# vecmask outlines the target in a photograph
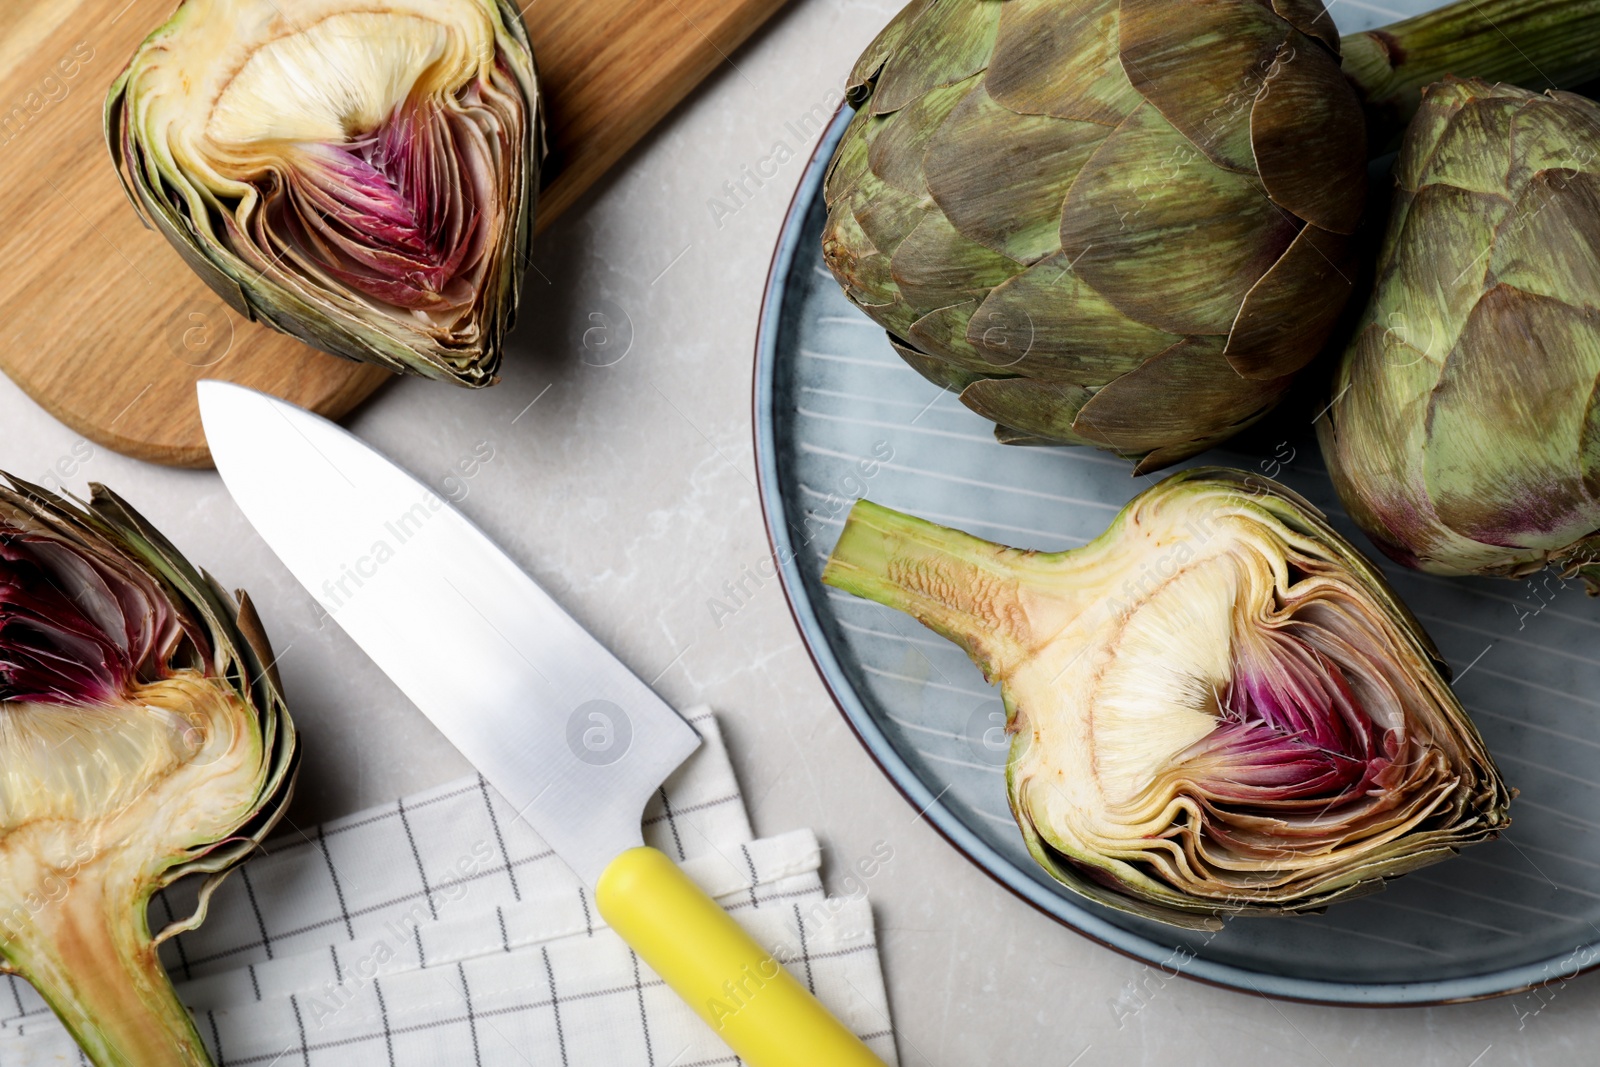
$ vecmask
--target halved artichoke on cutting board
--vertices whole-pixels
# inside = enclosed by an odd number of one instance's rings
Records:
[[[285,708],[269,647],[248,599],[232,600],[116,495],[98,486],[85,509],[35,486],[0,476],[0,950],[6,969],[31,981],[97,1067],[210,1064],[209,1058],[156,953],[159,940],[199,923],[215,882],[250,854],[287,807],[299,758],[295,731]],[[204,877],[198,913],[152,936],[146,906],[156,891],[189,874]]]
[[[537,79],[523,18],[511,0],[188,0],[145,40],[109,93],[105,117],[107,141],[131,200],[213,290],[238,311],[333,355],[468,386],[492,385],[518,301],[531,238],[543,137]]]
[[[1077,550],[1045,554],[1008,548],[864,501],[857,503],[824,572],[823,582],[909,614],[962,647],[1001,690],[1013,741],[1006,774],[1011,807],[1032,856],[1061,884],[1101,904],[1176,925],[1213,928],[1228,914],[1300,914],[1379,889],[1387,879],[1440,860],[1505,828],[1511,796],[1476,729],[1451,691],[1432,643],[1376,571],[1302,499],[1276,483],[1236,471],[1202,468],[1172,476],[1130,502],[1101,537]]]

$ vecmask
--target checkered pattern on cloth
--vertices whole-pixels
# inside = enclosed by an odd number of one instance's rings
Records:
[[[589,891],[488,784],[475,776],[319,827],[282,836],[218,888],[205,923],[163,945],[164,960],[219,1067],[397,1067],[461,1063],[481,1067],[558,1064],[562,1067],[686,1067],[739,1062],[598,917]],[[706,743],[663,787],[646,812],[645,840],[668,853],[892,1066],[896,1062],[870,909],[864,900],[825,899],[818,874],[821,851],[809,830],[756,841],[714,718],[706,708],[689,714]],[[22,981],[8,976],[0,990],[0,1066],[86,1062],[40,998]],[[177,885],[152,902],[152,928],[193,911],[194,888]]]

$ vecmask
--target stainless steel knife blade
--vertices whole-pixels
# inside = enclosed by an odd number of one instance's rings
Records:
[[[434,492],[342,428],[291,404],[237,385],[210,380],[198,383],[202,418],[213,459],[235,501],[258,532],[324,609],[579,875],[592,886],[615,855],[642,843],[640,824],[645,801],[700,742],[692,727],[577,623],[478,528]]]

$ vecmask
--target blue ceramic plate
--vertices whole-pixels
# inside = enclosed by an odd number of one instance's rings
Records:
[[[1007,807],[1001,702],[963,652],[901,614],[823,587],[818,578],[851,503],[860,496],[1007,544],[1049,551],[1082,544],[1100,533],[1123,504],[1149,483],[1130,477],[1130,464],[1087,449],[1005,447],[994,442],[990,424],[902,364],[879,329],[844,299],[820,258],[823,169],[849,116],[841,114],[819,147],[788,214],[772,268],[758,339],[755,385],[756,444],[765,516],[792,609],[819,671],[866,748],[913,805],[962,852],[1007,888],[1066,925],[1124,953],[1212,983],[1288,998],[1367,1005],[1421,1004],[1493,996],[1563,979],[1600,961],[1600,652],[1600,607],[1571,585],[1435,579],[1387,565],[1385,570],[1456,669],[1458,690],[1519,797],[1509,834],[1319,917],[1236,919],[1215,935],[1183,932],[1093,905],[1056,884],[1029,857]],[[1293,435],[1256,453],[1211,453],[1200,460],[1273,474],[1315,502],[1360,547],[1371,548],[1341,512],[1310,436]]]

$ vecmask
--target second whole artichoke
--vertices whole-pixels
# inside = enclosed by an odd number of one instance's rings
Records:
[[[1450,79],[1429,89],[1396,165],[1396,202],[1378,271],[1376,291],[1333,382],[1333,402],[1319,429],[1330,474],[1350,515],[1390,557],[1434,574],[1519,576],[1556,564],[1600,591],[1600,103],[1565,92],[1542,94],[1476,80]]]

